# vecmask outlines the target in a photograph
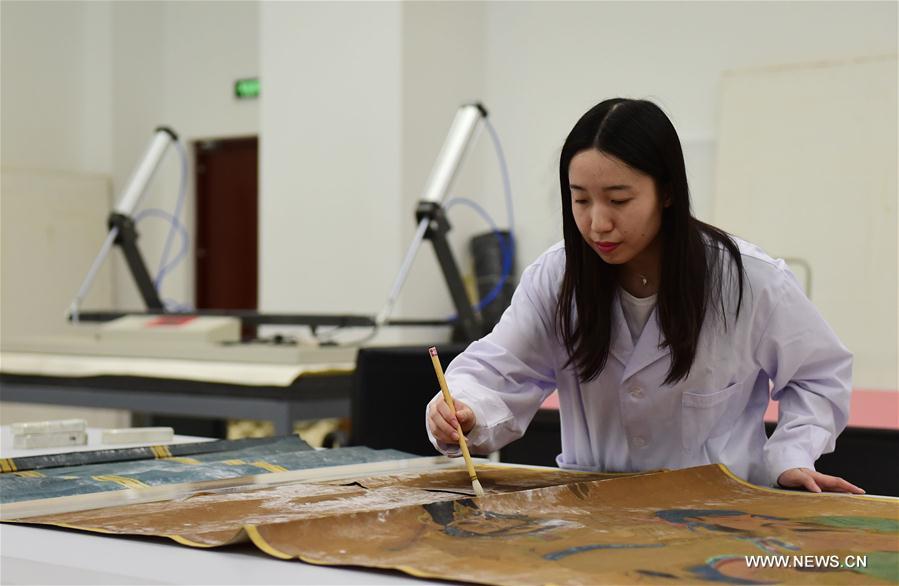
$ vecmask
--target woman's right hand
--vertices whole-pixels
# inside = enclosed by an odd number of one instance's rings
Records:
[[[475,416],[472,410],[462,401],[454,400],[456,412],[454,417],[450,408],[441,395],[430,403],[428,410],[428,416],[427,420],[429,429],[433,435],[438,441],[448,444],[459,444],[459,437],[456,422],[460,425],[463,433],[467,434],[475,425]]]

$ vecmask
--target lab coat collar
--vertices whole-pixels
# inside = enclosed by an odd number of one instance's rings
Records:
[[[632,342],[629,329],[626,322],[621,304],[620,296],[616,294],[612,309],[612,332],[613,338],[610,347],[610,353],[625,366],[622,378],[622,382],[661,359],[670,354],[670,348],[660,346],[663,339],[657,315],[657,306],[653,309],[635,346]]]

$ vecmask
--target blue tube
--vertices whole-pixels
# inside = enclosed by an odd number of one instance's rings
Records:
[[[496,299],[511,274],[512,256],[512,238],[511,231],[507,240],[496,226],[493,220],[483,207],[468,198],[457,197],[448,201],[444,207],[448,211],[456,205],[461,204],[473,209],[490,227],[491,231],[496,235],[503,253],[503,261],[500,279],[491,291],[473,307],[476,311],[480,311]],[[458,319],[458,315],[453,315],[448,318],[449,322]]]
[[[186,151],[180,140],[174,142],[181,164],[181,173],[178,197],[176,201],[176,205],[172,216],[174,220],[168,233],[165,242],[155,283],[157,291],[160,291],[162,282],[165,277],[177,264],[183,257],[186,252],[186,243],[181,251],[171,263],[167,262],[171,249],[172,243],[176,229],[176,222],[183,227],[178,219],[180,215],[186,196],[187,178],[187,170],[188,164]],[[187,236],[186,229],[183,235]]]
[[[478,204],[468,198],[454,198],[446,203],[445,209],[449,210],[453,205],[462,204],[472,208],[484,219],[498,239],[503,257],[501,273],[500,278],[495,287],[477,304],[473,306],[476,311],[481,311],[497,298],[511,275],[512,269],[515,236],[514,235],[514,212],[510,178],[505,157],[498,134],[486,116],[484,121],[494,147],[500,169],[506,203],[508,219],[508,238],[503,236],[488,213]],[[453,322],[458,319],[458,315],[452,315],[448,319]]]

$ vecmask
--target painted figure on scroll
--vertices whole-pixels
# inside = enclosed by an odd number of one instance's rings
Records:
[[[562,146],[559,173],[564,240],[548,249],[524,271],[509,308],[491,333],[473,343],[451,363],[445,374],[457,408],[455,420],[439,392],[427,406],[426,427],[434,447],[449,455],[458,455],[457,419],[474,453],[489,453],[521,437],[542,402],[558,388],[563,449],[557,458],[559,467],[578,470],[639,471],[720,463],[751,483],[819,491],[864,492],[845,480],[817,472],[813,466],[820,454],[834,450],[836,438],[847,424],[850,399],[852,356],[806,296],[785,262],[692,216],[682,148],[673,124],[657,105],[643,100],[609,99],[592,108],[578,120]],[[768,439],[763,419],[769,400],[779,401],[779,422]]]

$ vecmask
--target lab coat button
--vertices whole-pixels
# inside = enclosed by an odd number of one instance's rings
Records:
[[[635,398],[641,398],[643,395],[643,390],[639,387],[632,387],[629,391],[630,395]]]
[[[633,443],[635,447],[641,448],[645,446],[646,442],[644,438],[638,436],[633,438]]]

